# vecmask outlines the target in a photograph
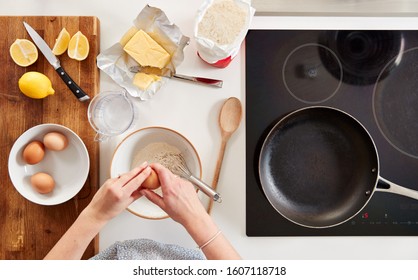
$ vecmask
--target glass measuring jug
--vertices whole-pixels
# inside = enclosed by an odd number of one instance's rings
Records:
[[[88,119],[92,127],[96,132],[95,141],[101,142],[106,141],[111,137],[119,135],[128,130],[133,123],[135,113],[133,103],[128,97],[126,91],[106,91],[98,94],[92,99],[88,107]]]

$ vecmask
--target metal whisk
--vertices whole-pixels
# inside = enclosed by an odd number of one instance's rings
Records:
[[[173,163],[173,164],[174,165],[170,166],[170,170],[177,175],[183,178],[188,180],[195,185],[204,193],[215,201],[220,203],[222,200],[220,194],[218,193],[214,190],[208,185],[193,175],[188,167],[184,158],[181,154],[170,154],[169,156]]]

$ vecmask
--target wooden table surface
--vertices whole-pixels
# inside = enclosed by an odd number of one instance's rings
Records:
[[[90,45],[90,52],[88,58],[81,62],[70,59],[66,53],[59,57],[63,67],[73,79],[91,98],[99,92],[99,71],[96,65],[96,57],[99,52],[100,38],[99,20],[95,17],[59,16],[30,16],[26,17],[14,16],[1,16],[0,48],[2,51],[0,57],[0,111],[2,115],[0,119],[1,138],[0,169],[1,178],[0,185],[0,259],[42,259],[64,233],[90,201],[99,186],[99,144],[93,140],[95,133],[89,124],[87,117],[87,110],[89,102],[80,102],[71,92],[62,81],[51,65],[50,66],[40,51],[37,63],[27,67],[21,67],[15,64],[9,54],[9,46],[18,38],[31,39],[25,30],[22,22],[26,21],[44,38],[48,45],[52,47],[60,31],[64,26],[72,36],[79,30],[88,37]],[[90,161],[90,169],[88,178],[81,191],[73,198],[59,205],[51,206],[38,205],[27,200],[17,192],[10,179],[8,172],[8,156],[15,141],[23,132],[32,127],[44,123],[54,123],[64,125],[78,134],[85,144],[89,153]],[[43,73],[49,77],[55,90],[55,94],[39,101],[22,95],[18,87],[18,80],[26,71],[37,71]],[[89,246],[82,258],[88,258],[94,255],[97,249],[97,238]]]

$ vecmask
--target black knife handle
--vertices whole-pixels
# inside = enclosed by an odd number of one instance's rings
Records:
[[[55,69],[58,74],[68,87],[79,100],[80,101],[85,101],[90,99],[88,95],[79,87],[65,71],[61,66]]]

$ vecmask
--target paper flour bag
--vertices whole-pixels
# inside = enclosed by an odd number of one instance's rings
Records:
[[[246,35],[255,12],[255,9],[251,7],[251,0],[206,0],[202,5],[198,11],[194,31],[194,36],[197,43],[197,49],[199,57],[211,65],[217,67],[223,68],[227,66],[237,54]]]

